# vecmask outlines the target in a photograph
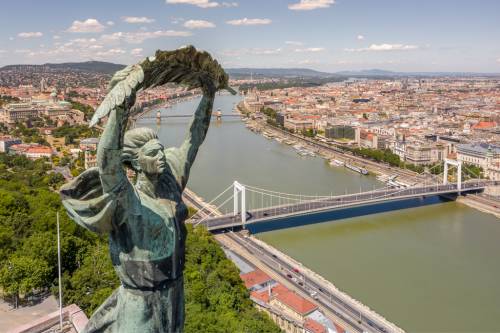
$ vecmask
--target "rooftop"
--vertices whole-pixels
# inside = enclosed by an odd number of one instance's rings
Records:
[[[302,315],[306,315],[313,311],[317,309],[317,305],[313,303],[291,291],[285,288],[287,290],[280,291],[277,295],[273,292],[272,296],[276,299],[290,308],[296,312]]]
[[[255,269],[255,270],[245,274],[241,274],[240,276],[241,278],[244,282],[247,289],[248,289],[256,285],[260,285],[272,279],[268,276],[268,275],[259,269]]]
[[[493,145],[486,143],[470,143],[466,144],[458,144],[456,149],[466,151],[464,150],[473,151],[479,153],[485,154],[491,149],[492,153],[495,154],[500,154],[500,146]]]
[[[327,331],[326,327],[314,320],[309,318],[307,318],[304,324],[304,328],[309,332],[314,333],[327,333]]]

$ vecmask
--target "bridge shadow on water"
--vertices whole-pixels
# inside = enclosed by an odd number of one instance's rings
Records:
[[[392,211],[418,207],[437,204],[452,201],[457,197],[432,196],[428,197],[390,202],[376,204],[358,207],[347,208],[325,212],[321,212],[298,216],[286,217],[266,221],[247,224],[247,228],[252,234],[266,232],[282,229],[302,226],[324,222],[344,219],[368,215]]]

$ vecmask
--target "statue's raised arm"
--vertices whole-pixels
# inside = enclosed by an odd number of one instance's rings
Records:
[[[227,89],[232,93],[236,93],[228,86],[228,77],[222,68],[208,53],[197,51],[192,45],[173,51],[157,51],[155,56],[146,59],[137,65],[129,66],[115,74],[109,85],[110,91],[96,112],[89,126],[94,126],[100,119],[109,115],[112,120],[112,113],[122,108],[127,115],[135,97],[136,91],[170,83],[177,83],[186,86],[190,89],[201,88],[203,92],[203,97],[196,111],[187,136],[180,148],[171,148],[166,150],[167,159],[174,172],[180,187],[184,188],[188,179],[190,168],[194,161],[199,147],[205,138],[209,126],[216,90]],[[107,161],[106,155],[98,153],[98,161]],[[114,168],[110,167],[113,171],[113,175],[119,175]],[[118,126],[111,122],[110,126]],[[118,180],[112,179],[113,184]],[[110,163],[104,163],[107,167]],[[107,137],[105,132],[103,138]]]

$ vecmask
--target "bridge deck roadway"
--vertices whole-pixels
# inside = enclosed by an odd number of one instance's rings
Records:
[[[355,194],[346,195],[299,203],[271,207],[263,209],[248,211],[246,224],[268,221],[292,217],[355,207],[370,205],[387,202],[404,200],[426,196],[431,196],[462,193],[483,190],[485,186],[492,184],[500,183],[500,182],[482,181],[480,182],[470,182],[462,184],[462,189],[459,191],[456,184],[436,185],[412,188],[400,189],[388,189],[381,191],[372,191]],[[228,228],[242,226],[241,216],[237,215],[228,214],[226,215],[206,219],[202,222],[209,230],[213,231]]]

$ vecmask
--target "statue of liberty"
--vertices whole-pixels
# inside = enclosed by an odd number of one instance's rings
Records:
[[[84,330],[85,333],[98,332],[134,333],[159,332],[182,332],[184,321],[184,302],[183,275],[186,233],[184,222],[188,214],[187,208],[182,199],[182,193],[188,181],[190,170],[208,130],[216,91],[229,88],[227,75],[217,62],[206,52],[200,52],[191,46],[172,51],[157,51],[155,56],[117,72],[110,81],[107,95],[90,122],[90,126],[96,125],[102,117],[108,118],[97,149],[97,167],[89,169],[61,189],[62,202],[70,217],[81,226],[93,232],[109,235],[110,255],[121,284],[105,302],[93,314]],[[190,89],[201,88],[203,96],[196,110],[185,140],[179,148],[164,148],[155,131],[147,128],[126,129],[135,101],[137,91],[165,84],[170,82],[187,85]],[[133,170],[136,174],[135,185],[127,179],[125,168]]]

